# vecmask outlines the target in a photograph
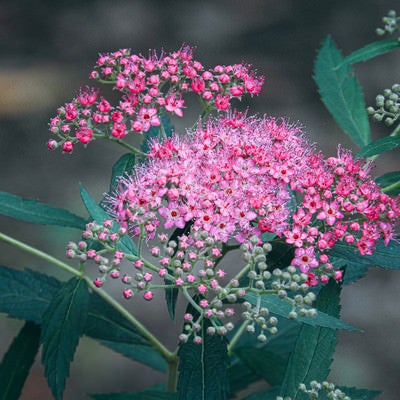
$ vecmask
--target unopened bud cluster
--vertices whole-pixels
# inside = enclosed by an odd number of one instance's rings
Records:
[[[376,108],[372,107],[368,107],[367,110],[372,117],[375,121],[379,122],[383,121],[387,126],[391,126],[399,119],[400,113],[400,84],[395,84],[389,89],[385,89],[383,93],[376,96]]]
[[[382,36],[385,34],[392,34],[398,30],[399,30],[399,26],[400,18],[396,16],[396,12],[394,10],[390,10],[386,16],[382,18],[382,22],[384,23],[384,27],[382,28],[377,28],[376,30],[376,34],[380,36]]]
[[[248,322],[246,330],[249,334],[257,333],[257,339],[264,343],[267,339],[267,334],[276,334],[278,331],[278,319],[274,316],[270,316],[270,310],[266,307],[261,306],[262,294],[273,294],[278,296],[281,300],[290,304],[292,308],[288,315],[288,319],[297,319],[298,315],[312,317],[316,315],[317,311],[310,307],[315,299],[315,295],[310,291],[310,286],[308,282],[309,277],[308,274],[301,273],[293,265],[283,270],[276,268],[271,271],[266,263],[268,254],[272,249],[270,243],[265,243],[262,245],[256,245],[258,237],[252,237],[249,243],[241,246],[244,258],[248,263],[246,267],[248,271],[247,276],[248,282],[248,286],[243,288],[246,292],[256,294],[257,298],[256,305],[246,301],[242,304],[244,310],[242,313],[242,319]]]
[[[299,387],[300,390],[308,395],[310,400],[318,399],[321,394],[321,398],[331,400],[350,400],[352,399],[339,389],[335,387],[335,385],[326,381],[320,383],[316,381],[310,381],[310,385],[309,389],[305,384],[301,384]]]

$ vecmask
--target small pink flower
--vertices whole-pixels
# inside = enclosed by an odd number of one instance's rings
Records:
[[[150,291],[145,291],[143,295],[144,299],[148,301],[152,300],[153,296],[153,293]]]
[[[98,278],[96,278],[93,282],[95,286],[99,288],[100,287],[102,286],[104,282]]]
[[[163,268],[161,268],[158,272],[158,273],[160,277],[164,277],[167,273],[167,269]]]
[[[201,299],[199,303],[202,308],[206,308],[208,305],[208,301],[205,299]]]
[[[72,142],[67,140],[67,141],[64,142],[62,146],[62,150],[67,153],[72,152],[74,145]]]
[[[207,287],[204,284],[200,284],[197,288],[199,293],[203,294],[207,291]]]
[[[123,295],[125,299],[128,299],[132,297],[133,295],[133,291],[131,289],[127,289],[123,291]]]

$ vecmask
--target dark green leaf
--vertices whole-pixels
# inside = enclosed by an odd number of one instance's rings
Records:
[[[297,338],[301,325],[293,321],[291,321],[281,318],[279,322],[279,328],[278,333],[270,337],[266,344],[262,344],[257,340],[256,335],[242,335],[237,344],[233,349],[234,353],[233,359],[229,368],[230,387],[232,395],[233,394],[245,389],[250,384],[261,379],[261,376],[248,368],[236,355],[236,350],[240,350],[242,347],[259,349],[263,351],[267,351],[274,355],[274,357],[287,361],[295,346]],[[236,328],[228,334],[228,338],[234,335]],[[264,377],[267,381],[271,380],[265,374],[266,370],[264,368]]]
[[[378,266],[384,268],[399,270],[400,268],[400,244],[393,241],[386,246],[380,241],[372,255],[360,255],[356,248],[343,242],[337,242],[334,247],[330,251],[330,255],[341,258],[357,264],[362,264],[368,266]]]
[[[81,183],[80,188],[81,197],[89,213],[93,219],[96,223],[101,225],[105,220],[111,219],[110,215],[99,205],[96,202],[89,194]],[[127,254],[137,255],[137,250],[136,246],[132,240],[127,236],[123,236],[118,245],[119,250]],[[116,233],[120,228],[118,224],[114,220],[111,230]]]
[[[172,320],[175,318],[175,308],[179,293],[179,288],[168,288],[168,286],[165,290],[165,297],[169,314]],[[167,242],[174,241],[178,241],[179,237],[183,235],[187,235],[190,231],[194,221],[188,221],[183,228],[176,228]],[[164,281],[166,285],[175,283],[166,278]],[[174,256],[176,252],[177,248],[176,249],[172,256]],[[168,272],[171,273],[171,269],[168,269]]]
[[[366,61],[380,55],[387,53],[396,48],[400,46],[400,41],[396,38],[394,39],[387,39],[371,43],[362,48],[359,49],[353,52],[344,58],[344,62],[348,64],[353,64],[362,61]]]
[[[171,137],[173,132],[173,128],[167,115],[166,116],[165,114],[161,116],[161,121],[162,127],[160,126],[161,127],[154,126],[150,128],[148,132],[146,132],[141,147],[141,151],[145,153],[149,152],[151,142],[156,138],[163,138],[161,129],[163,129],[166,137]]]
[[[44,204],[32,199],[25,199],[15,195],[5,192],[0,192],[0,214],[16,219],[46,225],[52,225],[84,229],[86,221],[81,217],[69,212],[69,211]]]
[[[41,330],[39,325],[31,322],[27,322],[20,331],[18,335],[14,339],[3,359],[0,365],[0,399],[5,400],[18,400],[26,379],[33,364],[40,345],[40,334]]]
[[[251,384],[261,379],[261,377],[257,374],[256,374],[244,364],[239,360],[230,366],[228,371],[229,373],[229,378],[230,396],[229,398],[233,397],[238,392],[247,388]]]
[[[110,341],[100,340],[100,343],[106,346],[115,351],[120,353],[129,358],[147,365],[157,370],[163,371],[167,371],[167,366],[165,361],[158,352],[148,345],[127,343],[118,342]]]
[[[370,131],[367,113],[363,96],[360,86],[349,65],[345,63],[342,55],[330,37],[328,36],[319,52],[315,64],[315,72],[314,79],[317,85],[323,102],[335,120],[357,145],[362,147],[370,142]]]
[[[149,389],[151,390],[146,390],[141,392],[119,393],[97,394],[90,394],[90,398],[91,397],[96,400],[178,400],[176,393],[168,392],[164,390],[153,390]]]
[[[61,283],[56,279],[40,273],[27,269],[23,271],[12,269],[4,266],[0,266],[0,312],[6,313],[12,317],[34,322],[38,324],[42,322],[43,315],[57,291],[60,287]]]
[[[353,400],[372,400],[376,398],[377,396],[381,394],[381,392],[379,391],[374,390],[362,389],[351,387],[339,387],[339,389],[345,393]]]
[[[276,397],[279,396],[280,390],[280,388],[272,388],[266,391],[262,391],[254,393],[244,398],[243,400],[276,400]]]
[[[357,155],[357,157],[363,157],[365,158],[373,156],[395,148],[400,146],[400,137],[398,136],[395,137],[391,136],[378,139],[368,144],[361,149]]]
[[[297,321],[314,327],[318,326],[323,327],[334,329],[343,329],[353,331],[357,330],[357,329],[345,323],[339,319],[323,312],[319,311],[316,316],[312,317],[306,317],[298,316]],[[287,318],[289,313],[292,309],[291,305],[285,301],[281,299],[276,295],[272,294],[266,294],[262,295],[261,302],[261,306],[268,308],[270,312]],[[256,304],[257,298],[253,293],[248,293],[245,297],[246,300],[253,304]]]
[[[304,324],[301,329],[297,339],[295,349],[290,357],[285,376],[281,388],[281,396],[291,396],[293,400],[307,399],[307,396],[299,390],[299,384],[303,383],[307,385],[313,380],[321,382],[328,376],[331,363],[336,344],[336,331],[332,329],[320,327],[312,327]],[[338,284],[331,280],[327,285],[322,288],[315,303],[315,307],[319,310],[339,319],[340,309],[340,288]]]
[[[330,259],[335,269],[335,270],[340,269],[344,270],[343,284],[351,284],[364,277],[369,267],[368,265],[358,263],[346,260],[340,258],[332,257]]]
[[[122,176],[126,173],[128,173],[128,174],[133,171],[132,170],[135,164],[135,155],[131,153],[126,153],[117,160],[117,161],[113,166],[112,171],[112,175],[110,185],[110,192],[112,192],[116,187],[117,181],[118,183],[118,178]]]
[[[104,341],[148,345],[148,341],[141,336],[137,331],[133,325],[129,322],[108,303],[95,292],[92,292],[90,296],[88,315],[85,328],[85,335],[89,336],[98,340]]]
[[[396,195],[400,194],[400,171],[395,171],[397,172],[393,172],[387,173],[375,179],[375,180],[385,193],[389,194],[390,195]]]
[[[69,368],[79,341],[80,337],[84,332],[88,309],[89,301],[89,296],[88,287],[86,281],[82,279],[72,278],[60,288],[43,317],[41,342],[43,343],[43,349],[42,360],[49,386],[54,396],[57,400],[62,398],[62,394],[65,387],[65,381],[69,374]]]
[[[229,392],[229,378],[228,374],[229,358],[227,354],[227,339],[217,335],[213,336],[206,334],[206,324],[203,320],[202,332],[203,344],[195,344],[190,341],[181,345],[178,352],[179,360],[178,399],[205,400],[224,400],[228,398]]]
[[[281,384],[285,374],[285,369],[288,360],[276,355],[265,348],[260,349],[255,347],[241,347],[234,351],[235,353],[241,360],[253,373],[258,375],[272,386],[279,385]]]

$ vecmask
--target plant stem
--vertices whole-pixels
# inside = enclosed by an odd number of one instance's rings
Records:
[[[247,320],[242,323],[242,324],[233,337],[230,341],[227,349],[229,357],[230,355],[231,357],[233,353],[233,349],[239,340],[242,335],[245,331],[250,322],[251,321]]]
[[[0,232],[0,240],[1,240],[22,250],[32,254],[49,262],[76,276],[81,278],[83,277],[83,273],[75,269],[67,264],[48,254],[39,250],[20,241]]]
[[[176,353],[172,354],[176,357],[172,358],[168,361],[167,360],[168,366],[167,390],[170,392],[175,392],[176,390],[177,382],[178,370],[179,358]]]
[[[155,336],[118,302],[106,292],[96,287],[90,278],[85,275],[83,271],[79,271],[75,269],[67,264],[48,254],[9,236],[0,232],[0,240],[1,240],[20,249],[45,260],[59,267],[77,277],[86,280],[88,284],[88,286],[120,313],[123,317],[133,325],[138,331],[166,361],[170,365],[174,365],[178,363],[178,358],[176,354],[169,351]]]

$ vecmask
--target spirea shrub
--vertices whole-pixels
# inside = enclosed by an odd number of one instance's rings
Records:
[[[166,383],[141,392],[90,395],[96,399],[229,399],[255,381],[264,379],[272,388],[244,397],[248,399],[314,399],[321,395],[333,399],[373,399],[377,391],[338,387],[326,381],[335,346],[337,329],[355,329],[339,319],[341,286],[360,278],[371,264],[398,270],[398,228],[400,216],[399,171],[375,179],[371,174],[374,159],[382,152],[400,146],[397,127],[389,137],[372,141],[366,114],[392,125],[397,121],[397,86],[377,97],[377,108],[366,109],[359,84],[352,73],[352,64],[384,53],[398,47],[398,39],[374,42],[344,58],[329,37],[319,52],[315,65],[315,79],[324,103],[336,121],[362,149],[355,155],[339,146],[336,155],[324,155],[307,139],[302,127],[277,116],[255,115],[235,108],[233,102],[260,92],[264,81],[247,63],[207,68],[193,57],[193,49],[186,44],[173,53],[134,54],[128,48],[100,55],[89,77],[98,84],[79,89],[75,98],[58,109],[50,124],[51,137],[46,146],[71,154],[79,143],[85,147],[97,139],[112,141],[128,151],[114,164],[110,188],[98,204],[81,185],[81,196],[90,216],[89,220],[39,202],[27,202],[8,193],[0,194],[5,215],[39,223],[80,228],[82,237],[67,243],[66,255],[72,266],[2,233],[0,239],[55,264],[74,276],[64,283],[35,271],[22,272],[5,267],[0,268],[0,310],[27,321],[0,364],[2,398],[17,399],[30,369],[18,374],[12,360],[20,353],[20,343],[28,342],[27,357],[31,366],[40,344],[46,376],[54,398],[61,399],[79,338],[84,334],[135,360],[167,372]],[[124,307],[125,301],[149,301],[165,296],[166,309],[155,309],[153,314],[166,313],[183,325],[174,351],[164,346],[162,331],[158,337]],[[175,132],[170,118],[184,118],[187,93],[193,92],[201,104],[197,123],[183,132]],[[103,85],[111,85],[118,100],[108,100],[99,88]],[[108,282],[118,280],[121,289],[115,299],[108,291]],[[175,315],[178,299],[188,304],[184,315]],[[386,18],[392,29],[397,19],[391,14]],[[235,255],[234,264],[225,262],[227,253]]]

